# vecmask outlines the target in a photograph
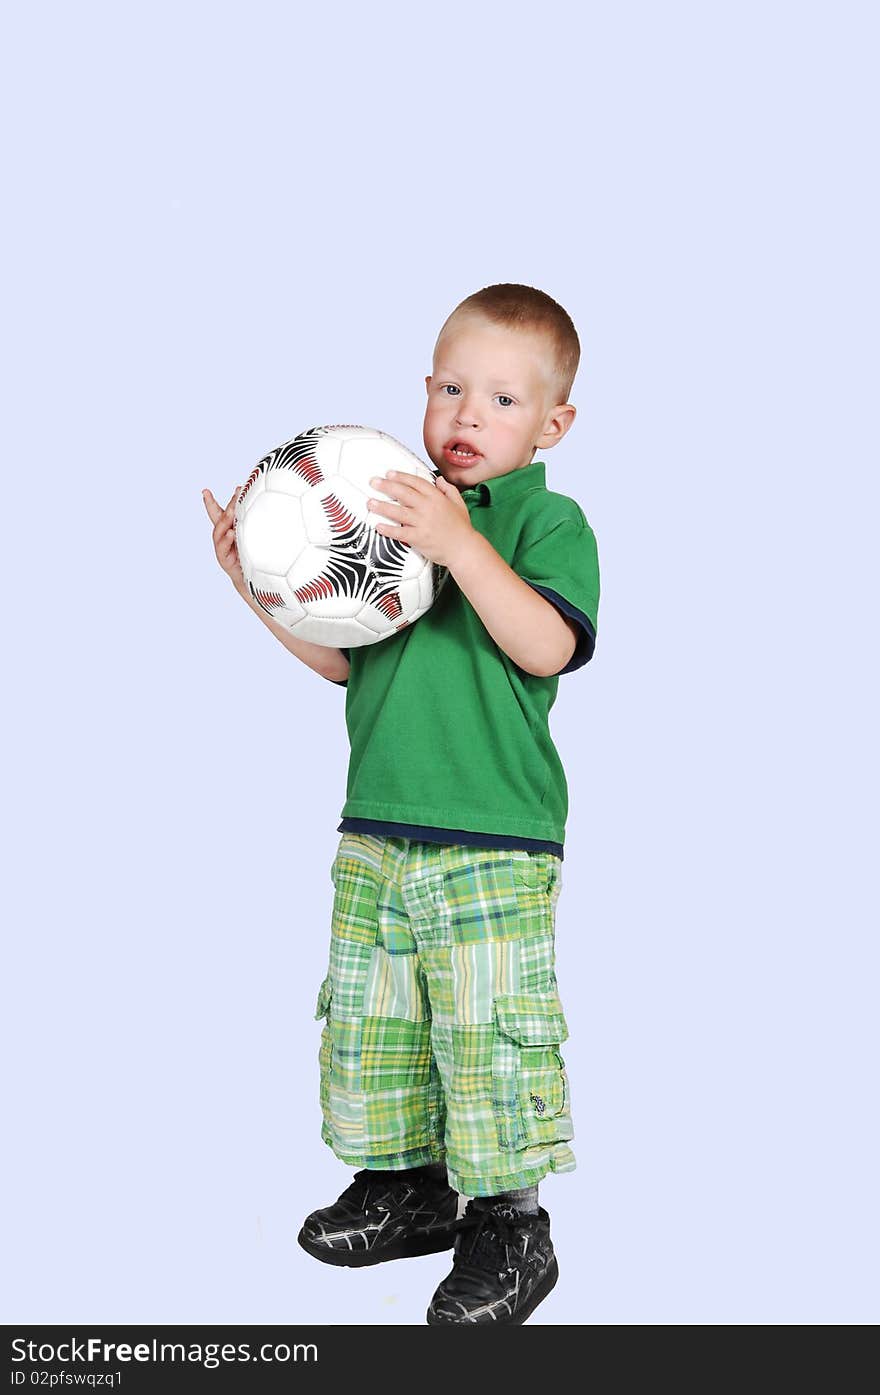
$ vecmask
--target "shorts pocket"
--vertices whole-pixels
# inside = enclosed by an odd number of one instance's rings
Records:
[[[556,854],[534,851],[522,850],[513,854],[511,859],[513,876],[516,883],[527,890],[548,895],[555,904],[561,890],[561,858]]]
[[[329,1014],[332,997],[332,983],[329,973],[321,983],[316,1004],[315,1019],[326,1018],[325,1024],[322,1030],[319,1047],[320,1103],[325,1120],[329,1114],[329,1094],[333,1047],[332,1042],[332,1031]]]
[[[323,980],[319,989],[315,1013],[315,1019],[319,1019],[328,1015],[330,1005],[332,997],[332,983],[329,973]]]
[[[568,1139],[573,1136],[567,1074],[559,1046],[569,1035],[557,989],[547,991],[497,995],[494,1000],[494,1032],[492,1063],[493,1103],[499,1148],[516,1149]]]

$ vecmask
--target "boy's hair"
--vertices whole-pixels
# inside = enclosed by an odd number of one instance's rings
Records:
[[[507,328],[527,330],[543,334],[548,340],[552,356],[551,382],[555,385],[555,403],[567,403],[580,358],[580,344],[573,321],[563,307],[543,291],[529,286],[512,283],[501,283],[485,287],[464,299],[448,317],[440,331],[437,342],[456,317],[475,313],[490,322]]]

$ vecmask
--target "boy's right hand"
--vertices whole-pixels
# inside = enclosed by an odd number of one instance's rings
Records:
[[[203,501],[213,525],[213,540],[216,556],[220,565],[230,578],[237,589],[246,591],[247,589],[238,555],[233,526],[235,505],[242,486],[237,486],[225,510],[220,506],[209,489],[204,489],[202,493]]]

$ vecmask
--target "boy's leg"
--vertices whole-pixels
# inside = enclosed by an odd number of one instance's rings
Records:
[[[361,1167],[336,1202],[312,1211],[304,1221],[297,1240],[310,1255],[326,1263],[359,1266],[447,1249],[454,1243],[459,1197],[448,1185],[443,1162],[443,1106],[438,1069],[430,1048],[430,1019],[416,947],[401,904],[397,874],[403,841],[345,834],[331,871],[335,886],[329,970],[320,988],[316,1016],[325,1018],[320,1049],[322,1136],[340,1159]]]
[[[421,963],[403,902],[400,875],[405,859],[406,840],[344,833],[331,871],[334,887],[329,969],[319,993],[316,1016],[326,1018],[320,1045],[321,1136],[341,1160],[362,1168],[396,1170],[443,1163],[445,1110],[440,1074],[431,1048],[431,1019]]]
[[[558,1274],[547,1212],[538,1205],[537,1184],[549,1171],[564,1172],[575,1168],[569,1086],[560,1044],[568,1035],[555,975],[555,909],[561,886],[561,861],[550,853],[474,849],[449,846],[442,849],[440,879],[425,889],[435,908],[433,921],[415,929],[426,973],[432,1012],[432,1042],[445,1089],[447,1166],[451,1185],[472,1197],[459,1228],[452,1271],[435,1292],[428,1311],[428,1324],[520,1324],[555,1285]]]
[[[569,1142],[573,1137],[569,1082],[560,1046],[568,1034],[555,973],[555,910],[561,887],[561,860],[552,853],[477,849],[456,845],[439,845],[435,876],[423,881],[426,916],[412,918],[431,1003],[431,1040],[445,1095],[447,1169],[451,1186],[476,1199],[533,1188],[549,1172],[568,1172],[577,1165]]]

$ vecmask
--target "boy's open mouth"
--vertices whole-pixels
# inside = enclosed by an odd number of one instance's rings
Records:
[[[473,448],[469,443],[461,440],[454,439],[444,446],[443,451],[444,457],[452,463],[458,465],[470,463],[481,457],[481,453]]]

